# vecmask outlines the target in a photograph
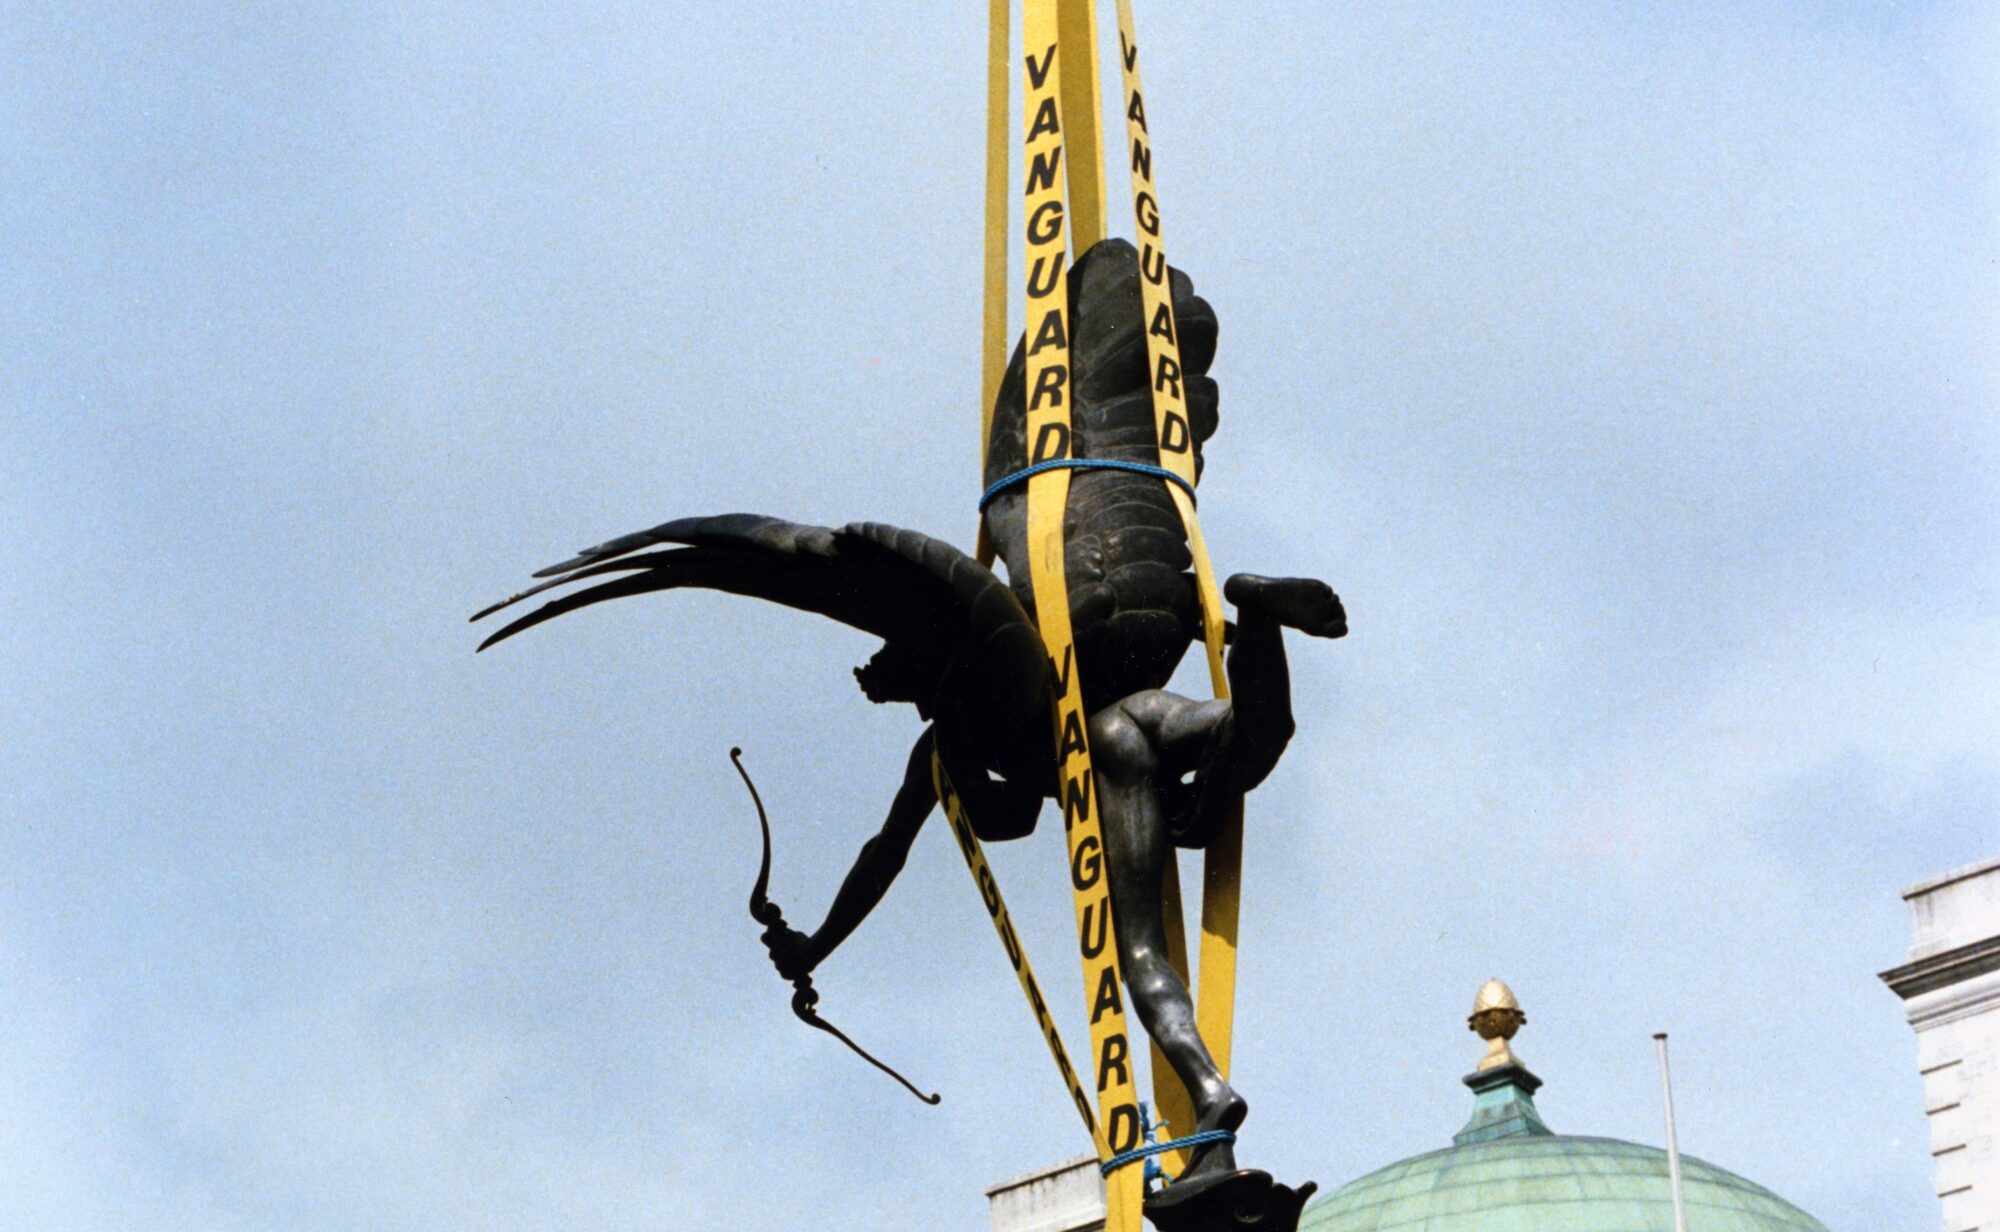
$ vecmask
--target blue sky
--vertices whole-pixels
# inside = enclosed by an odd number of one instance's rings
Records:
[[[954,850],[927,832],[889,902],[820,977],[828,1015],[946,1098],[929,1110],[791,1019],[744,911],[756,831],[725,751],[742,743],[775,814],[778,900],[809,922],[886,804],[916,720],[865,704],[847,674],[873,647],[854,632],[729,598],[686,596],[598,608],[474,659],[465,615],[579,545],[675,515],[749,509],[820,523],[883,519],[969,542],[974,519],[983,17],[977,6],[765,8],[692,2],[671,6],[8,6],[0,16],[0,564],[14,580],[0,601],[0,1224],[49,1229],[983,1228],[982,1187],[1083,1145]],[[1295,648],[1299,740],[1250,810],[1237,1078],[1253,1106],[1244,1160],[1326,1185],[1446,1141],[1466,1116],[1470,997],[1496,973],[1521,994],[1544,1115],[1558,1131],[1661,1139],[1650,1031],[1673,1031],[1683,1147],[1763,1182],[1840,1229],[1927,1226],[1935,1218],[1912,1040],[1875,973],[1903,955],[1902,885],[1995,850],[1996,752],[2000,17],[1980,4],[1295,4],[1140,7],[1168,246],[1221,315],[1222,425],[1204,484],[1204,526],[1220,568],[1323,575],[1348,601],[1354,635]],[[1064,1021],[1080,1024],[1056,837],[992,853]]]

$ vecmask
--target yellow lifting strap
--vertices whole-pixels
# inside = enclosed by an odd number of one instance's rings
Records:
[[[1111,1153],[1099,1127],[1091,1101],[1078,1079],[979,841],[938,755],[933,751],[931,770],[934,788],[961,851],[1044,1038],[1100,1160],[1108,1159]]]
[[[1038,340],[1026,359],[1027,425],[1033,463],[1069,456],[1069,374],[1065,230],[1080,253],[1106,235],[1095,0],[1023,0],[1029,334]],[[1105,878],[1102,841],[1067,603],[1037,603],[1041,631],[1058,675],[1058,768],[1091,1029],[1099,1117],[1093,1118],[958,796],[934,753],[933,778],[962,852],[1101,1161],[1136,1144],[1139,1134],[1116,943]],[[1133,189],[1161,465],[1193,482],[1193,452],[1129,0],[1118,0],[1118,18]],[[1007,356],[1008,179],[1008,0],[990,0],[981,430],[981,470]],[[1209,847],[1205,863],[1198,1024],[1218,1066],[1228,1074],[1233,1015],[1241,836],[1240,812]],[[1059,467],[1028,479],[1028,534],[1032,580],[1037,596],[1064,596],[1062,524],[1071,472]],[[1203,613],[1204,640],[1216,697],[1227,698],[1221,602],[1192,502],[1178,484],[1167,484],[1189,537]],[[1137,1232],[1143,1195],[1142,1170],[1126,1166],[1108,1177],[1108,1232]],[[1194,1131],[1191,1100],[1156,1048],[1152,1060],[1156,1105],[1175,1135]],[[1162,889],[1171,959],[1185,981],[1188,976],[1178,872],[1170,855]],[[989,565],[995,556],[982,523],[977,556]],[[1056,169],[1064,171],[1070,200],[1066,214]],[[1166,1157],[1173,1172],[1186,1165],[1184,1151]],[[1040,275],[1052,261],[1058,276]]]
[[[1010,60],[1009,55],[1009,0],[989,0],[981,409],[979,449],[982,470],[991,433],[992,416],[1008,359],[1007,287],[1011,136],[1008,130]],[[1067,228],[1076,252],[1081,253],[1106,236],[1107,209],[1103,167],[1095,0],[1057,0],[1058,39],[1061,46],[1070,49],[1071,71],[1061,77],[1059,89],[1068,149],[1089,152],[1089,157],[1068,159],[1063,166],[1068,188]],[[982,520],[978,534],[977,560],[990,566],[995,557]],[[1076,48],[1088,49],[1088,56],[1078,55]]]
[[[1010,0],[989,0],[986,144],[980,428],[978,448],[982,474],[991,433],[994,410],[1008,360],[1007,297],[1009,199],[1011,194],[1009,148]],[[982,517],[977,536],[976,558],[990,568],[996,556]]]
[[[1108,235],[1106,189],[1103,172],[1102,99],[1098,57],[1097,0],[1056,0],[1061,67],[1060,100],[1065,148],[1075,154],[1064,163],[1068,191],[1067,226],[1073,251],[1080,255]]]
[[[1166,258],[1131,0],[1116,0],[1133,206],[1160,464],[1194,485],[1194,448]],[[1230,1070],[1236,974],[1242,819],[1239,807],[1205,850],[1197,1025],[1215,1063],[1225,1078]],[[1225,700],[1230,696],[1224,658],[1224,615],[1221,598],[1191,496],[1180,484],[1165,484],[1180,514],[1190,546],[1202,611],[1204,641],[1214,697]],[[1156,1049],[1153,1054],[1154,1099],[1174,1135],[1194,1132],[1192,1103]],[[1162,889],[1170,941],[1184,947],[1178,872],[1170,858]],[[1172,1152],[1168,1164],[1174,1171],[1186,1164],[1185,1152]],[[1172,957],[1185,980],[1185,952]]]
[[[1136,1064],[1123,1005],[1124,994],[1101,830],[1101,814],[1091,762],[1081,673],[1076,662],[1065,573],[1064,526],[1071,471],[1056,467],[1033,475],[1027,481],[1027,550],[1041,636],[1055,671],[1057,791],[1067,841],[1102,1141],[1114,1155],[1140,1146],[1141,1126],[1133,1074]],[[1023,0],[1026,305],[1025,418],[1030,464],[1071,457],[1074,393],[1070,369],[1066,221],[1060,173],[1065,157],[1057,1]],[[1143,1200],[1143,1170],[1126,1166],[1107,1176],[1107,1232],[1137,1232]]]

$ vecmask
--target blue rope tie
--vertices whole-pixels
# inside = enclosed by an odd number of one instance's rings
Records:
[[[1194,485],[1173,471],[1155,465],[1112,459],[1077,458],[1073,459],[1056,459],[1035,464],[1009,474],[988,487],[979,499],[978,510],[982,514],[989,504],[1007,489],[1038,474],[1055,469],[1097,469],[1125,471],[1165,479],[1182,487],[1193,502],[1196,498]]]
[[[1158,1143],[1148,1143],[1115,1155],[1100,1165],[1100,1173],[1107,1176],[1117,1169],[1142,1159],[1183,1148],[1222,1142],[1234,1142],[1237,1136],[1232,1130],[1218,1129],[1200,1132],[1186,1137]]]

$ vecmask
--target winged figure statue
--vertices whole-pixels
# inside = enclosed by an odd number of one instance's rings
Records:
[[[816,613],[882,638],[882,646],[854,675],[870,702],[911,704],[924,724],[880,831],[863,843],[819,928],[804,933],[776,923],[764,936],[780,974],[802,979],[852,933],[890,887],[937,800],[929,766],[935,749],[983,841],[1024,838],[1057,788],[1050,725],[1054,671],[1037,628],[1028,557],[1026,484],[994,493],[981,514],[1007,579],[945,541],[915,531],[866,521],[829,529],[751,513],[682,518],[612,539],[535,574],[541,583],[481,612],[474,620],[549,591],[562,592],[492,633],[481,649],[563,614],[611,599],[681,589],[728,591]],[[1069,606],[1097,783],[1118,944],[1131,1004],[1195,1102],[1196,1131],[1235,1130],[1248,1107],[1218,1070],[1198,1031],[1189,991],[1168,960],[1160,887],[1169,849],[1204,846],[1276,764],[1294,731],[1284,632],[1338,639],[1348,630],[1341,600],[1320,580],[1240,574],[1228,578],[1230,701],[1188,699],[1165,688],[1202,626],[1188,540],[1170,493],[1157,477],[1112,469],[1074,471],[1063,526]],[[1153,464],[1158,456],[1136,250],[1123,240],[1104,240],[1078,258],[1070,275],[1073,456]],[[1217,317],[1181,270],[1169,274],[1198,472],[1218,422],[1218,387],[1208,374],[1216,349]],[[1017,343],[995,404],[984,477],[993,485],[1027,467],[1023,348]],[[1176,1186],[1239,1174],[1231,1142],[1199,1146]]]

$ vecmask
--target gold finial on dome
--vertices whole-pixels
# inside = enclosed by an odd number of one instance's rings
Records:
[[[1504,982],[1496,978],[1487,981],[1478,992],[1472,1013],[1468,1019],[1468,1027],[1488,1042],[1487,1053],[1476,1066],[1476,1073],[1519,1063],[1508,1043],[1527,1021],[1513,993]]]

